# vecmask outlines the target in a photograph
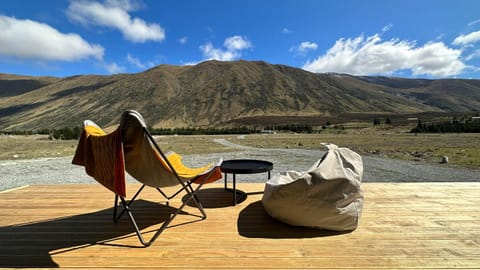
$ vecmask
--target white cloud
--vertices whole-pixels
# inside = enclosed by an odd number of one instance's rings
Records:
[[[239,56],[237,52],[233,51],[224,50],[216,48],[213,47],[212,43],[209,42],[204,45],[200,46],[200,48],[203,53],[205,60],[211,60],[230,61],[235,59]]]
[[[478,23],[480,23],[480,19],[479,19],[472,21],[468,23],[468,26],[472,26]]]
[[[251,44],[249,40],[243,37],[236,35],[238,36],[234,36],[226,38],[224,42],[224,46],[230,51],[237,51],[249,48],[251,47]]]
[[[138,59],[139,58],[134,57],[129,54],[128,53],[126,58],[128,62],[138,67],[143,69],[147,67]]]
[[[475,58],[480,58],[480,49],[477,49],[465,58],[466,61],[469,61]]]
[[[144,63],[138,58],[134,57],[130,54],[128,52],[126,59],[129,63],[141,69],[143,69],[150,68],[154,66],[154,63],[152,62]]]
[[[305,69],[314,72],[333,72],[353,74],[358,75],[381,74],[391,74],[397,71],[406,70],[411,70],[413,75],[429,75],[438,77],[458,75],[467,67],[460,58],[462,51],[460,50],[449,48],[442,42],[430,42],[418,48],[414,42],[394,39],[383,42],[378,34],[377,34],[366,38],[362,35],[353,39],[340,39],[323,55],[312,61],[307,61],[303,67]]]
[[[289,34],[293,33],[293,31],[287,28],[283,28],[281,32],[281,33],[285,34]]]
[[[205,59],[206,60],[210,60],[231,61],[237,59],[241,56],[241,51],[252,47],[252,45],[248,39],[244,37],[238,36],[233,36],[225,39],[224,44],[225,49],[216,48],[209,42],[199,47],[201,50]]]
[[[302,42],[299,47],[299,49],[300,51],[315,50],[317,49],[318,45],[315,43],[310,42],[306,41],[307,42]]]
[[[461,36],[456,37],[452,43],[454,45],[459,45],[463,46],[466,45],[480,41],[480,31],[475,31],[477,32],[472,32],[468,34],[464,35],[459,35]]]
[[[93,57],[98,59],[102,59],[104,52],[104,48],[96,44],[90,44],[77,34],[69,33],[68,34],[62,33],[46,24],[30,20],[23,20],[0,15],[0,55],[25,59],[56,61],[73,61]]]
[[[113,28],[119,30],[127,40],[138,43],[142,43],[148,41],[163,41],[165,38],[165,31],[159,24],[153,23],[148,23],[139,18],[132,18],[127,11],[132,11],[134,7],[131,1],[108,1],[103,4],[97,2],[87,1],[71,1],[67,11],[68,17],[72,20],[80,23],[84,25],[93,25]]]
[[[143,4],[139,1],[131,0],[105,0],[106,5],[114,7],[118,7],[126,11],[134,11],[139,9],[142,8]]]
[[[393,26],[393,24],[389,24],[385,26],[382,28],[382,33],[385,33],[390,30]]]
[[[411,50],[411,64],[407,67],[412,70],[414,75],[430,75],[438,77],[451,76],[460,74],[467,67],[461,59],[461,52],[463,51],[449,48],[442,42],[437,42],[435,43],[428,43],[422,47]]]
[[[313,51],[317,49],[318,47],[319,46],[315,43],[307,41],[305,41],[300,44],[300,45],[290,48],[291,53],[293,51],[295,52],[303,55],[304,54],[308,51],[311,50]]]
[[[181,37],[178,41],[180,42],[178,43],[185,44],[188,42],[188,37],[187,36],[183,36],[185,37]]]
[[[318,47],[319,46],[315,43],[307,41],[305,41],[300,44],[301,45],[291,47],[288,52],[292,52],[296,55],[303,57],[305,57],[308,52],[311,51],[315,51]]]
[[[441,40],[445,38],[445,34],[444,33],[437,35],[435,38],[435,40]]]
[[[189,62],[184,62],[183,65],[186,66],[193,66],[199,64],[200,62],[191,61]]]
[[[116,63],[114,62],[109,64],[105,63],[103,64],[103,68],[109,72],[111,74],[116,74],[125,72],[125,67],[121,66],[120,66]]]

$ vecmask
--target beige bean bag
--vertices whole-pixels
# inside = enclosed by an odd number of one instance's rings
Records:
[[[266,184],[262,201],[264,208],[269,215],[278,220],[294,226],[304,226],[337,231],[349,231],[357,228],[363,207],[363,193],[361,186],[363,171],[363,164],[361,156],[347,148],[340,148],[333,144],[323,144],[329,149],[323,158],[314,163],[308,171],[304,172],[288,171],[284,173],[274,175]]]

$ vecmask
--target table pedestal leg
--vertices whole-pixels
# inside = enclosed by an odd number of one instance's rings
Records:
[[[227,186],[227,173],[225,173],[224,180],[224,189],[229,191],[233,192],[233,199],[234,205],[237,205],[237,199],[236,182],[236,174],[234,173],[232,173],[233,179],[232,178],[233,184],[233,188],[231,189],[230,190]]]
[[[237,203],[237,199],[236,186],[236,175],[237,174],[233,173],[233,187],[234,201],[234,205],[238,204]]]
[[[227,173],[225,173],[224,180],[224,189],[227,190]]]

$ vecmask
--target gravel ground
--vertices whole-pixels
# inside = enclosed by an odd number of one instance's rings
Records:
[[[363,160],[364,164],[363,182],[480,182],[480,170],[450,167],[444,164],[429,164],[365,156]],[[96,183],[93,179],[86,174],[83,167],[70,164],[72,157],[65,157],[61,158],[50,158],[23,160],[14,160],[0,161],[0,191],[27,185],[40,184]],[[248,147],[231,143],[222,139],[215,139],[216,142],[236,149],[236,151],[227,153],[198,155],[184,155],[184,164],[191,166],[199,166],[221,158],[225,160],[230,159],[243,158],[269,160],[275,164],[271,175],[288,170],[305,171],[315,162],[323,156],[325,151],[292,149],[267,149]],[[237,182],[265,182],[267,178],[266,174],[253,174],[251,175],[241,175],[237,176]],[[128,178],[128,182],[135,182],[133,178]]]

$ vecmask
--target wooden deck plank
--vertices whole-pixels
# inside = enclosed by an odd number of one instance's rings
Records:
[[[480,220],[479,205],[480,183],[364,183],[365,205],[359,228],[353,232],[341,234],[305,228],[292,227],[273,220],[264,212],[261,202],[263,184],[251,184],[239,183],[238,188],[250,194],[245,201],[235,206],[231,202],[231,193],[224,191],[221,184],[208,184],[199,196],[204,204],[208,216],[206,220],[195,222],[198,218],[181,214],[150,248],[133,248],[128,246],[140,246],[127,218],[116,224],[111,221],[113,195],[99,184],[48,185],[31,186],[0,193],[0,204],[4,206],[0,213],[0,267],[50,267],[111,269],[132,268],[138,269],[154,267],[168,269],[480,269]],[[167,216],[171,209],[157,203],[162,201],[154,189],[148,189],[134,208],[138,213],[138,221],[148,238]],[[137,185],[128,185],[128,193],[133,193]],[[171,207],[180,204],[180,199],[171,201]],[[198,213],[188,205],[185,210],[190,213]]]

